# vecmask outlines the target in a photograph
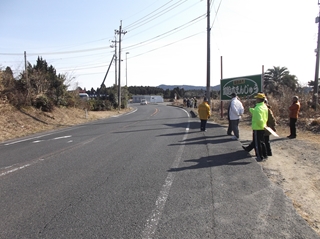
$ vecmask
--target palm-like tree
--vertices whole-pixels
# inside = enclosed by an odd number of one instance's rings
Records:
[[[279,94],[279,91],[282,85],[290,88],[293,90],[295,90],[297,86],[298,82],[296,76],[290,74],[289,70],[285,67],[275,67],[275,66],[271,69],[269,69],[265,72],[264,77],[264,88],[266,93],[272,93]]]

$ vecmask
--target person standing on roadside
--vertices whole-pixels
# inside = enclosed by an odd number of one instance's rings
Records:
[[[275,125],[276,127],[276,120],[269,104],[267,99],[264,100],[266,101],[264,101],[268,108],[268,115],[267,126],[271,128],[272,130],[276,132]],[[264,137],[264,141],[266,146],[266,150],[267,156],[272,156],[272,152],[270,142],[270,137],[271,133],[267,130],[265,128]]]
[[[290,135],[286,137],[292,139],[296,138],[296,124],[298,117],[298,116],[300,109],[300,104],[298,96],[294,96],[292,100],[292,103],[290,107],[289,108],[290,127]]]
[[[231,94],[232,98],[228,110],[228,115],[229,125],[227,133],[229,136],[233,132],[234,134],[231,139],[236,140],[240,139],[239,138],[239,121],[241,117],[241,116],[244,112],[244,108],[241,102],[235,93],[233,93]]]
[[[200,125],[200,130],[202,131],[206,131],[206,127],[207,121],[210,117],[211,116],[211,112],[210,107],[208,103],[208,100],[205,96],[204,99],[202,103],[198,106],[198,114],[201,122]]]
[[[253,139],[251,143],[246,147],[242,146],[244,150],[248,152],[252,150],[253,148],[255,151],[256,159],[257,161],[261,161],[268,158],[266,150],[266,146],[264,140],[264,134],[265,128],[267,124],[268,118],[268,108],[264,102],[266,97],[264,93],[259,93],[254,97],[256,100],[256,104],[254,108],[249,108],[249,110],[252,115],[252,121]]]
[[[194,99],[194,108],[197,108],[197,100],[195,96]]]

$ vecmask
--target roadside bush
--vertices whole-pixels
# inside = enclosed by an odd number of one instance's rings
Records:
[[[112,106],[113,106],[111,102],[108,100],[90,100],[89,105],[89,109],[93,111],[101,111],[112,110]]]
[[[53,110],[54,106],[54,104],[44,95],[39,95],[41,96],[37,96],[33,104],[33,106],[41,110],[42,111],[47,112],[51,112]]]

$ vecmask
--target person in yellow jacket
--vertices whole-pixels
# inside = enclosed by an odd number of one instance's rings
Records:
[[[265,128],[267,124],[268,118],[268,108],[264,102],[266,97],[264,93],[259,93],[255,96],[256,102],[256,104],[254,108],[250,108],[249,110],[252,115],[252,121],[253,139],[251,143],[246,147],[242,147],[248,152],[253,149],[255,150],[256,157],[257,161],[261,161],[268,158],[266,146],[264,140],[264,134]]]
[[[210,117],[211,116],[211,112],[210,107],[208,103],[208,99],[205,97],[203,101],[198,107],[198,114],[201,122],[200,126],[200,130],[202,131],[206,131],[206,127],[207,121]]]

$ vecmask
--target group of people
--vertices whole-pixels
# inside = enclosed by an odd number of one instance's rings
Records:
[[[268,156],[272,156],[272,152],[270,142],[270,136],[272,131],[276,132],[276,120],[266,97],[264,93],[260,92],[255,96],[256,102],[255,106],[249,109],[252,116],[251,125],[253,131],[251,143],[247,146],[242,146],[245,151],[249,152],[254,148],[257,161],[262,161],[268,158]],[[235,93],[232,93],[232,98],[228,108],[228,119],[229,123],[227,131],[227,134],[233,137],[230,139],[239,140],[239,121],[244,111],[243,105]],[[296,124],[300,108],[299,98],[295,95],[292,100],[292,104],[289,108],[290,126],[290,135],[286,138],[292,139],[296,138]],[[206,96],[198,108],[198,112],[201,123],[200,124],[200,131],[206,131],[207,120],[211,117],[211,110]]]
[[[271,130],[275,131],[276,121],[270,106],[266,97],[264,93],[259,93],[255,96],[256,100],[256,104],[254,108],[249,109],[252,116],[252,122],[253,138],[251,143],[247,147],[242,146],[244,150],[248,152],[254,149],[257,161],[262,161],[268,158],[268,156],[272,156],[272,152],[270,144],[270,140]],[[292,103],[289,108],[290,128],[290,135],[286,137],[290,139],[296,138],[296,124],[298,116],[300,109],[300,105],[299,98],[295,95],[292,99]]]
[[[185,98],[183,99],[184,107],[193,108],[197,108],[197,101],[196,97],[193,97],[189,98]]]

